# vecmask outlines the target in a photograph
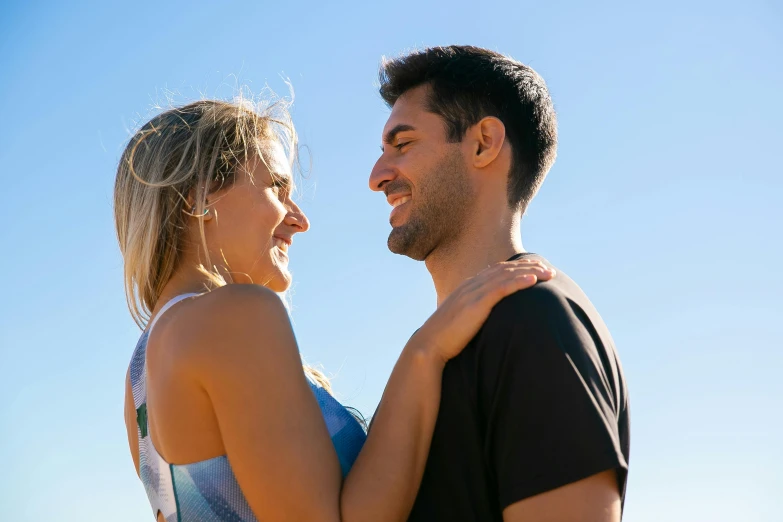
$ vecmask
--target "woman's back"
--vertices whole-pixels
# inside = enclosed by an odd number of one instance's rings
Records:
[[[162,307],[139,340],[130,363],[129,378],[130,395],[126,399],[126,421],[131,449],[138,448],[134,455],[142,481],[155,514],[161,513],[166,520],[227,520],[250,521],[256,520],[241,490],[227,457],[218,420],[211,405],[211,399],[189,373],[192,359],[200,356],[187,348],[189,343],[197,344],[189,335],[199,333],[199,324],[187,324],[200,316],[203,323],[205,310],[220,304],[232,291],[226,288],[216,291],[214,296],[206,295],[192,300],[197,294],[186,294],[175,297]],[[366,437],[357,420],[325,390],[312,381],[308,381],[318,403],[345,476],[356,457]],[[173,311],[167,311],[180,301],[187,301]],[[220,351],[222,346],[211,346],[212,350]],[[259,339],[259,349],[263,349],[263,339]],[[249,418],[257,412],[247,412]]]

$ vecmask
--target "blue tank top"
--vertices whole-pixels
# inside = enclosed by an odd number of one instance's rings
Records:
[[[140,474],[155,517],[160,512],[168,522],[210,522],[214,521],[257,522],[236,480],[227,457],[222,455],[208,460],[182,465],[173,465],[166,462],[159,454],[151,441],[146,406],[146,345],[154,323],[162,314],[179,301],[198,294],[183,294],[169,301],[160,311],[139,339],[130,363],[130,377],[134,402],[137,414]],[[366,438],[366,434],[357,420],[329,393],[317,384],[307,379],[319,405],[338,457],[343,475],[347,474],[354,462]]]

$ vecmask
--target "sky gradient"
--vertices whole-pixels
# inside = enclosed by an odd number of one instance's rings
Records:
[[[230,98],[240,84],[258,94],[266,85],[285,95],[287,76],[296,90],[293,113],[309,167],[298,201],[313,225],[307,234],[298,235],[290,253],[294,278],[292,319],[303,356],[330,374],[339,399],[371,416],[401,346],[435,308],[435,294],[424,265],[387,252],[389,205],[366,185],[388,112],[376,91],[379,58],[423,46],[468,43],[498,50],[534,67],[547,80],[559,117],[559,157],[523,222],[523,244],[575,278],[598,308],[614,336],[628,381],[631,400],[632,444],[625,521],[779,521],[783,503],[783,456],[780,443],[783,363],[780,296],[783,291],[780,201],[783,185],[779,155],[783,114],[783,10],[778,2],[658,2],[640,7],[625,3],[523,2],[500,0],[490,3],[421,2],[413,4],[225,2],[202,8],[192,2],[74,3],[6,1],[0,9],[0,115],[0,174],[5,192],[0,211],[4,298],[0,306],[0,395],[1,519],[18,521],[151,520],[149,506],[130,459],[122,414],[125,370],[139,333],[126,309],[111,204],[116,163],[132,131],[163,107],[205,97]]]

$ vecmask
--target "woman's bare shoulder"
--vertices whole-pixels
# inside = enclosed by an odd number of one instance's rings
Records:
[[[289,318],[283,302],[277,294],[263,286],[231,284],[187,300],[175,307],[159,320],[155,328],[156,344],[165,345],[168,356],[177,360],[183,370],[201,371],[214,369],[215,365],[234,364],[237,359],[254,359],[265,355],[273,358],[280,349],[290,351],[290,345],[295,346]]]

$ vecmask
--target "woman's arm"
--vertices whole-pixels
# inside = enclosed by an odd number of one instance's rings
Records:
[[[505,296],[534,285],[536,281],[549,279],[553,274],[540,263],[523,260],[518,262],[502,263],[484,271],[473,279],[462,284],[438,309],[407,343],[392,373],[366,442],[343,485],[341,506],[342,520],[348,522],[371,520],[380,522],[406,520],[414,503],[423,475],[440,403],[442,374],[446,361],[460,353],[482,326],[494,305]]]
[[[257,518],[267,520],[368,521],[403,520],[408,516],[423,474],[440,399],[440,385],[443,365],[466,345],[483,323],[494,304],[506,295],[535,284],[535,277],[524,278],[531,273],[548,279],[537,264],[510,263],[493,271],[487,271],[454,293],[409,341],[394,369],[367,440],[342,489],[340,467],[318,405],[301,370],[301,360],[286,311],[277,296],[264,288],[247,285],[230,285],[211,294],[210,313],[192,324],[181,340],[193,347],[186,363],[188,373],[202,385],[212,401],[226,452],[239,484]]]
[[[201,319],[181,317],[181,322],[189,325],[188,329],[177,327],[176,337],[188,347],[185,374],[201,385],[210,398],[227,456],[238,483],[258,520],[281,521],[311,521],[338,522],[340,491],[342,477],[338,459],[317,402],[302,370],[302,364],[287,312],[278,296],[266,288],[254,285],[228,285],[200,298],[189,309]]]
[[[420,484],[427,458],[440,402],[442,373],[445,362],[413,337],[405,347],[392,372],[379,407],[373,419],[373,425],[364,446],[346,479],[341,494],[341,519],[346,522],[361,521],[394,521],[405,520],[410,512]]]

